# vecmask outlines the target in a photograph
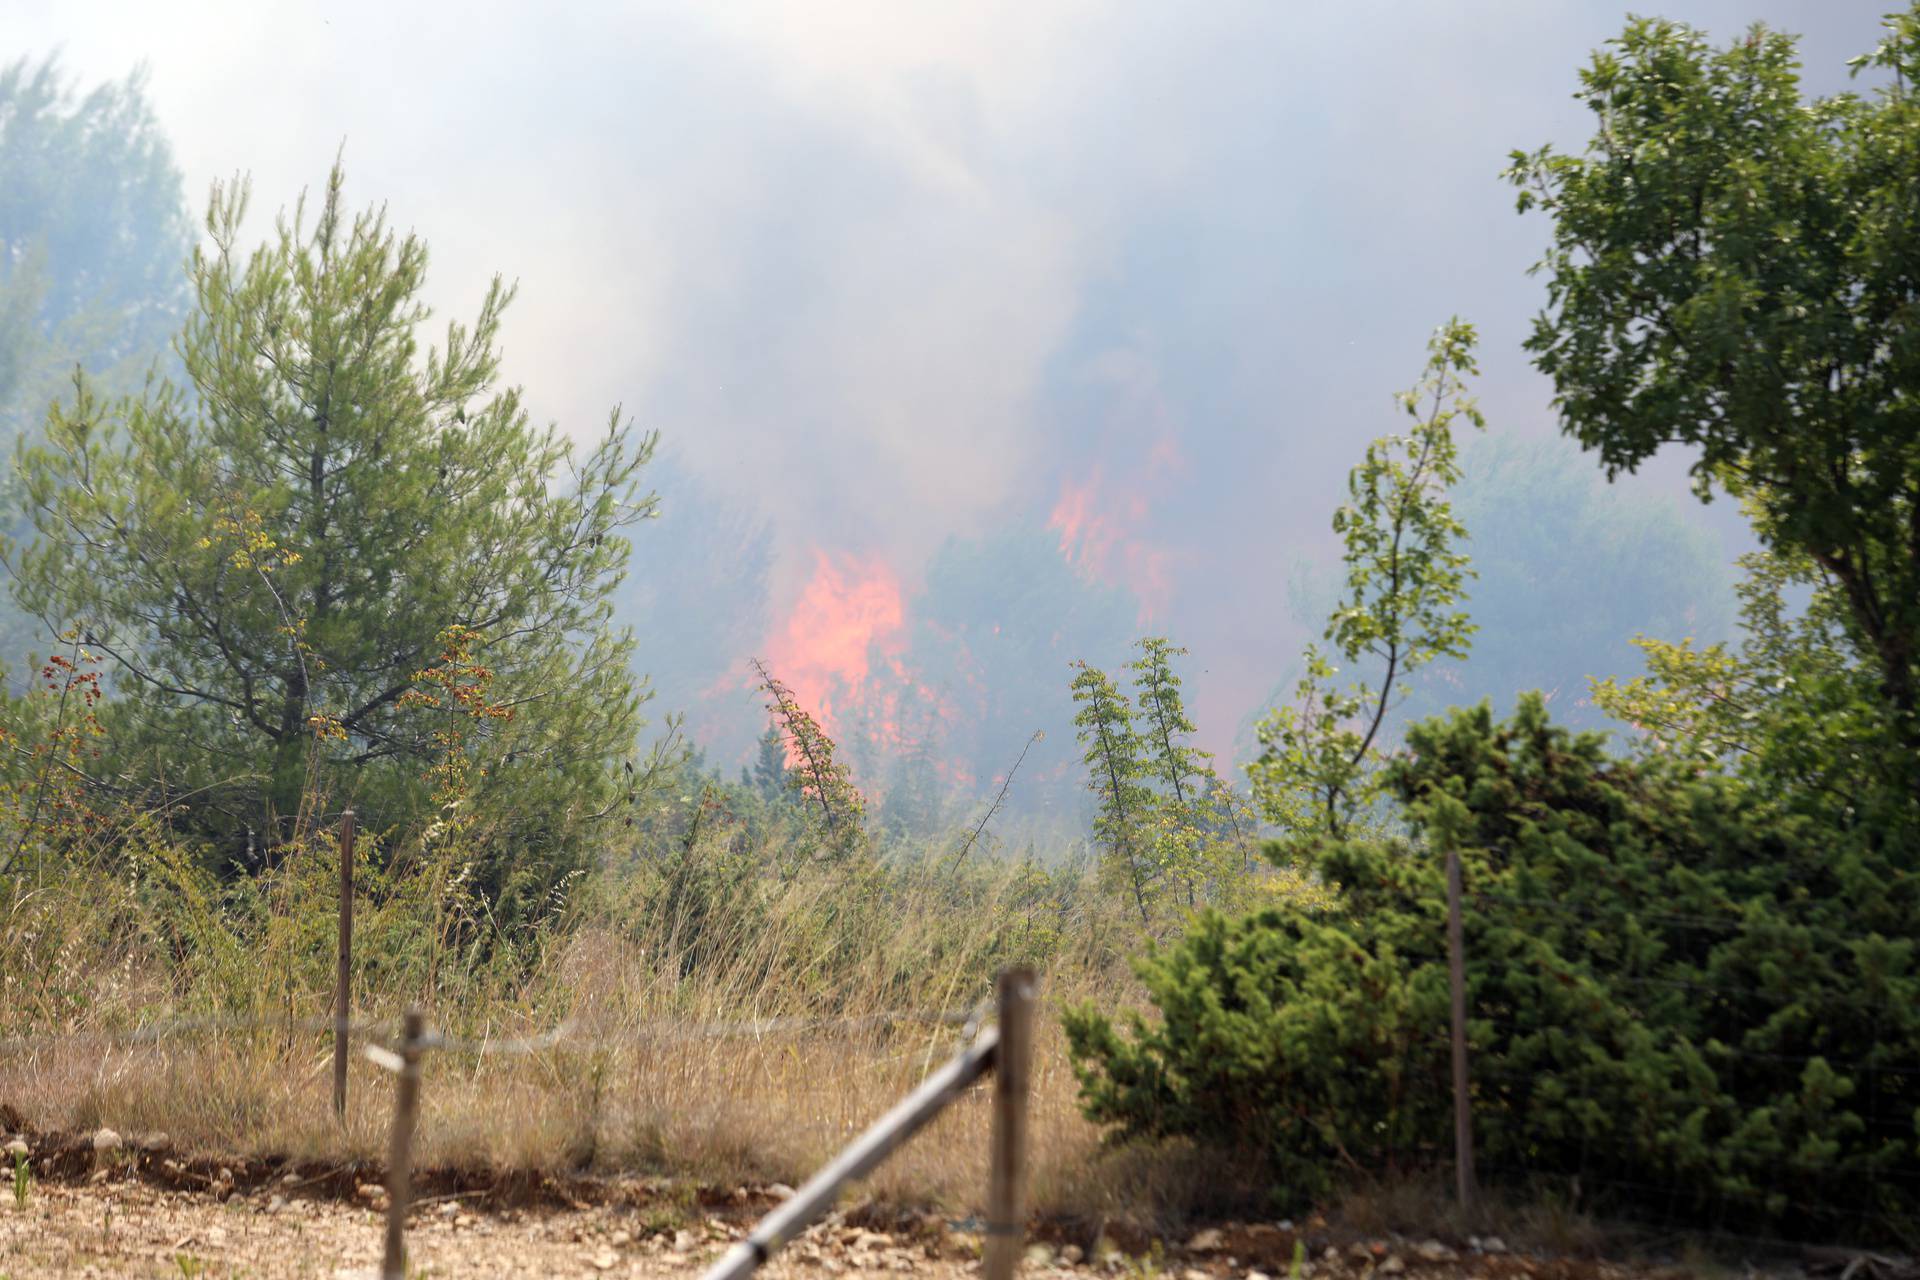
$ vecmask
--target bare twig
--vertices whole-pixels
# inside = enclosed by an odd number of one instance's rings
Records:
[[[978,823],[951,859],[956,866],[964,860],[985,828],[1002,806],[1014,777],[1033,745],[1044,737],[1044,730],[1035,730],[1028,740],[1021,753],[1007,773],[994,800]]]

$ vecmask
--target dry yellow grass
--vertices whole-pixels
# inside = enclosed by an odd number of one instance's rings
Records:
[[[423,1164],[489,1172],[659,1172],[726,1187],[742,1183],[799,1182],[951,1053],[958,1033],[952,1027],[882,1030],[869,1026],[846,1033],[823,1031],[754,1036],[662,1033],[653,1043],[564,1043],[529,1054],[430,1053],[426,1061],[418,1155]],[[18,1049],[0,1063],[0,1097],[37,1129],[79,1131],[107,1127],[132,1137],[163,1131],[183,1153],[284,1156],[306,1161],[377,1161],[384,1151],[391,1104],[390,1076],[356,1054],[347,1124],[335,1124],[330,1109],[330,1048],[323,1033],[196,1035],[178,1042],[111,1047],[81,1039]],[[1138,1170],[1113,1161],[1115,1177],[1101,1178],[1098,1135],[1076,1110],[1074,1083],[1057,1023],[1046,1017],[1036,1050],[1032,1100],[1032,1170],[1035,1211],[1044,1215],[1103,1216],[1132,1209]],[[985,1186],[989,1120],[984,1088],[965,1097],[876,1174],[867,1194],[886,1200],[940,1205],[962,1214],[978,1209]]]
[[[955,1051],[958,1026],[883,1018],[881,1014],[975,1008],[1023,934],[1048,927],[1032,1096],[1032,1205],[1039,1214],[1106,1219],[1185,1198],[1166,1189],[1174,1163],[1108,1156],[1076,1106],[1076,1087],[1055,1012],[1061,1003],[1089,999],[1111,1006],[1138,1000],[1123,958],[1141,939],[1092,905],[1071,921],[1036,921],[1013,901],[1016,870],[992,868],[963,881],[907,872],[820,873],[767,882],[755,911],[721,920],[621,901],[645,879],[609,877],[586,918],[554,936],[532,970],[504,985],[457,977],[426,990],[394,981],[359,996],[361,1016],[386,1020],[415,1000],[462,1046],[426,1056],[419,1160],[479,1172],[656,1173],[724,1186],[800,1180]],[[218,938],[242,963],[181,978],[137,928],[106,929],[97,888],[13,906],[39,965],[14,969],[10,1006],[0,1009],[0,1098],[40,1130],[167,1133],[178,1150],[211,1155],[282,1155],[310,1161],[379,1161],[385,1149],[391,1079],[356,1052],[345,1127],[330,1114],[331,1035],[313,1025],[329,1013],[324,878],[290,874],[261,945],[243,954],[240,939]],[[961,1102],[879,1171],[867,1195],[972,1213],[984,1192],[989,1123],[982,1089]],[[114,1038],[127,1029],[205,1013],[240,1023],[134,1045]],[[565,1024],[570,1035],[533,1053],[472,1052]],[[321,943],[302,950],[286,943],[297,921]],[[721,1030],[768,1020],[779,1027],[759,1033]]]
[[[739,825],[684,840],[641,839],[570,889],[567,906],[533,934],[490,934],[484,905],[461,897],[458,859],[407,863],[407,873],[369,874],[356,907],[356,1017],[390,1021],[412,1003],[462,1046],[427,1055],[418,1158],[423,1164],[495,1173],[656,1173],[718,1185],[800,1181],[957,1048],[958,1027],[885,1015],[978,1009],[1007,963],[1036,966],[1043,986],[1033,1074],[1030,1199],[1037,1214],[1090,1220],[1175,1218],[1194,1201],[1222,1202],[1218,1164],[1176,1148],[1110,1153],[1080,1113],[1057,1010],[1087,1000],[1113,1010],[1142,1002],[1128,962],[1147,941],[1127,903],[1084,874],[980,857],[958,866],[941,849],[823,866],[748,843]],[[218,883],[163,832],[134,824],[81,855],[64,855],[44,885],[0,884],[0,1099],[42,1130],[166,1133],[183,1152],[377,1162],[385,1150],[392,1082],[356,1054],[345,1126],[330,1111],[330,1016],[338,853],[325,828],[280,847],[267,872]],[[983,1196],[989,1131],[983,1091],[975,1091],[889,1162],[865,1190],[873,1198],[973,1212]],[[143,1044],[123,1043],[126,1030],[201,1016],[223,1025]],[[473,1053],[564,1025],[571,1034],[535,1053]],[[783,1029],[763,1034],[708,1034],[717,1026],[774,1022]],[[1258,874],[1235,893],[1288,893]]]

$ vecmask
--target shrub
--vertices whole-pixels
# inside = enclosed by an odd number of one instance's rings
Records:
[[[1808,1232],[1868,1224],[1882,1232],[1920,1207],[1916,1107],[1920,1102],[1920,1036],[1913,938],[1920,933],[1913,876],[1861,844],[1824,838],[1750,787],[1664,759],[1620,760],[1604,753],[1601,738],[1553,727],[1535,694],[1498,726],[1485,707],[1414,725],[1387,781],[1411,825],[1411,839],[1336,843],[1319,851],[1317,868],[1336,888],[1332,907],[1315,913],[1268,911],[1237,920],[1203,916],[1190,936],[1145,958],[1138,968],[1162,1018],[1121,1029],[1089,1007],[1066,1020],[1087,1114],[1124,1135],[1186,1135],[1262,1154],[1283,1197],[1323,1194],[1341,1169],[1375,1171],[1431,1162],[1451,1152],[1442,848],[1458,848],[1465,871],[1470,1043],[1478,1156],[1490,1178],[1572,1178],[1622,1208],[1682,1211],[1691,1219]]]

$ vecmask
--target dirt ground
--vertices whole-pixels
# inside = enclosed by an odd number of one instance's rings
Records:
[[[305,1194],[296,1181],[229,1195],[159,1186],[130,1174],[104,1180],[34,1185],[22,1207],[9,1192],[0,1198],[0,1277],[242,1277],[337,1280],[377,1275],[385,1215],[361,1199]],[[747,1223],[698,1214],[679,1228],[631,1205],[489,1210],[458,1194],[421,1203],[409,1227],[410,1274],[434,1277],[577,1276],[694,1277],[743,1232]],[[841,1221],[819,1225],[787,1249],[766,1271],[774,1280],[823,1280],[858,1273],[939,1280],[978,1275],[977,1236],[944,1227],[886,1232]],[[1074,1246],[1032,1245],[1024,1273],[1039,1280],[1093,1280],[1110,1275],[1136,1280],[1242,1280],[1253,1275],[1285,1276],[1285,1261],[1241,1258],[1226,1249],[1258,1252],[1261,1233],[1242,1227],[1191,1241],[1207,1247],[1195,1254],[1183,1247],[1074,1263]],[[1499,1255],[1444,1259],[1434,1242],[1356,1244],[1309,1261],[1302,1274],[1314,1277],[1563,1277],[1586,1280],[1684,1274]]]
[[[0,1182],[0,1280],[36,1277],[138,1277],[356,1280],[378,1275],[385,1226],[384,1193],[373,1170],[272,1159],[232,1160],[177,1156],[163,1143],[130,1143],[102,1153],[85,1135],[35,1139],[30,1153],[41,1176]],[[407,1233],[410,1277],[696,1277],[790,1190],[785,1187],[696,1188],[653,1178],[508,1179],[423,1170]],[[1025,1280],[1281,1280],[1293,1273],[1311,1280],[1664,1280],[1673,1277],[1848,1275],[1849,1280],[1920,1280],[1909,1260],[1838,1258],[1811,1269],[1666,1263],[1637,1265],[1525,1254],[1495,1239],[1356,1238],[1314,1222],[1228,1222],[1202,1228],[1178,1240],[1159,1240],[1118,1223],[1035,1223],[1023,1268]],[[784,1249],[764,1271],[773,1280],[853,1280],[855,1274],[958,1280],[979,1275],[980,1225],[923,1211],[864,1204],[833,1215]]]

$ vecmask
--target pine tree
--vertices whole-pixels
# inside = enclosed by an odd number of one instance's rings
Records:
[[[600,445],[581,455],[554,427],[534,428],[517,389],[499,387],[498,329],[513,292],[496,279],[471,326],[450,324],[441,347],[419,351],[428,250],[419,237],[392,232],[379,210],[353,215],[336,165],[311,220],[304,199],[258,250],[241,245],[246,187],[216,187],[205,225],[212,244],[192,261],[195,307],[177,343],[188,385],[155,379],[140,396],[104,403],[84,378],[19,465],[38,542],[8,555],[20,599],[53,628],[76,626],[109,661],[124,734],[139,754],[113,763],[169,794],[200,787],[204,803],[290,815],[315,779],[355,798],[365,820],[399,821],[425,802],[423,772],[439,758],[435,719],[401,702],[458,627],[514,720],[502,727],[475,804],[512,795],[500,812],[518,859],[574,843],[581,821],[610,807],[614,762],[629,752],[639,722],[629,634],[609,626],[607,600],[628,555],[622,531],[654,507],[638,485],[654,439],[632,437],[616,413]]]
[[[1143,783],[1142,743],[1134,722],[1132,706],[1108,676],[1083,660],[1072,663],[1077,673],[1070,686],[1079,709],[1074,718],[1089,774],[1088,786],[1096,798],[1094,837],[1105,846],[1105,857],[1110,873],[1123,880],[1130,890],[1143,924],[1150,923],[1148,900],[1153,878],[1145,824],[1152,802],[1151,790]]]
[[[744,779],[768,802],[785,799],[790,793],[789,771],[787,767],[785,741],[781,731],[776,725],[770,725],[759,739],[750,775]]]
[[[1128,665],[1134,678],[1147,769],[1166,789],[1155,797],[1152,816],[1157,854],[1153,861],[1182,885],[1189,907],[1198,905],[1199,887],[1209,876],[1213,840],[1207,826],[1212,771],[1208,754],[1188,744],[1195,727],[1184,710],[1180,678],[1173,668],[1173,659],[1188,654],[1185,648],[1173,646],[1167,638],[1148,636],[1136,642],[1142,656]]]
[[[890,771],[884,811],[888,831],[894,838],[931,836],[940,827],[944,808],[941,783],[937,767],[938,741],[930,717],[927,725],[903,744],[895,754]]]
[[[1180,678],[1173,668],[1172,659],[1187,656],[1188,649],[1174,646],[1166,638],[1146,636],[1136,643],[1143,656],[1128,665],[1135,674],[1136,695],[1153,770],[1181,810],[1190,810],[1203,797],[1205,775],[1210,772],[1210,756],[1187,743],[1195,729],[1184,708]]]

